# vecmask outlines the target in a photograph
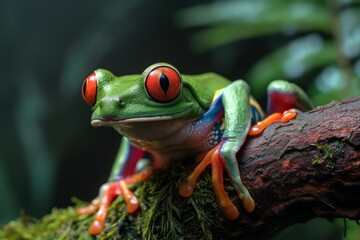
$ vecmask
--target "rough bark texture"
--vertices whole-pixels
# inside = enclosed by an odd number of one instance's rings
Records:
[[[230,187],[230,183],[226,180],[225,185],[231,198],[242,214],[237,221],[225,220],[218,208],[209,178],[209,168],[199,179],[192,197],[184,200],[177,192],[177,183],[186,179],[184,168],[175,172],[175,168],[168,170],[160,170],[152,175],[149,180],[138,185],[136,193],[142,201],[141,211],[132,215],[126,213],[125,206],[122,198],[118,198],[110,208],[105,231],[95,239],[245,239],[268,239],[269,236],[286,227],[315,217],[360,219],[360,96],[331,103],[300,115],[287,123],[276,123],[267,128],[261,136],[248,139],[238,156],[242,178],[256,202],[256,210],[252,213],[245,212],[238,198]],[[77,216],[74,206],[67,209],[54,209],[52,213],[38,221],[25,216],[0,228],[0,239],[92,239],[87,230],[94,216]]]
[[[241,211],[241,217],[235,222],[225,221],[217,222],[212,230],[214,237],[219,236],[226,239],[234,237],[244,239],[257,239],[266,237],[290,225],[308,220],[315,217],[360,219],[360,98],[356,97],[334,102],[299,115],[293,120],[287,123],[276,123],[267,128],[261,136],[249,139],[238,154],[242,178],[256,202],[256,210],[252,213],[246,213],[236,196],[232,196],[235,204]]]

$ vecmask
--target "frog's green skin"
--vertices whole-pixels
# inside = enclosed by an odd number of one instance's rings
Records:
[[[226,87],[230,82],[224,78],[213,73],[209,73],[195,76],[182,75],[183,85],[181,93],[174,101],[167,103],[158,102],[148,97],[147,93],[144,86],[144,79],[147,75],[157,64],[146,69],[143,74],[117,77],[105,70],[101,69],[95,71],[98,79],[98,88],[97,101],[93,108],[91,124],[94,126],[108,125],[114,127],[120,134],[128,139],[133,145],[151,153],[159,161],[166,163],[169,159],[176,160],[183,159],[184,155],[194,154],[209,149],[208,143],[202,141],[214,125],[212,124],[202,124],[198,123],[194,125],[195,120],[199,118],[210,106],[216,90]],[[120,171],[123,169],[114,169],[114,171]]]
[[[141,75],[132,75],[117,77],[107,70],[99,69],[95,71],[96,81],[96,93],[87,93],[91,87],[84,86],[83,94],[86,101],[93,105],[92,110],[91,125],[96,126],[111,126],[123,136],[123,141],[111,174],[109,182],[121,181],[136,172],[137,163],[142,159],[144,152],[150,152],[155,166],[171,165],[171,162],[191,158],[202,152],[207,152],[217,146],[219,147],[218,155],[235,189],[245,205],[253,201],[246,187],[242,184],[237,160],[235,155],[243,144],[251,125],[262,119],[264,114],[250,94],[249,86],[242,79],[232,82],[219,75],[212,73],[197,75],[182,75],[171,65],[164,63],[160,63],[149,66]],[[292,107],[304,110],[311,108],[311,103],[303,92],[295,85],[282,81],[275,81],[269,87],[269,97],[272,102],[268,106],[269,112],[273,112],[273,109],[284,111]],[[173,75],[165,73],[167,80],[162,82],[163,90],[172,89],[172,82],[167,81],[177,75],[182,82],[178,87],[176,80],[174,85],[179,88],[179,92],[169,99],[163,102],[153,98],[145,83],[153,71],[159,69],[172,69]],[[281,96],[292,99],[290,104],[281,102]],[[104,195],[104,189],[100,196],[100,202]],[[250,206],[248,211],[252,211],[254,206]],[[214,97],[216,91],[221,89],[218,94]],[[221,127],[224,120],[225,130]]]

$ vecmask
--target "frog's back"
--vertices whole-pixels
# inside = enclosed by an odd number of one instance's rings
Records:
[[[225,87],[229,85],[231,81],[215,73],[203,73],[205,74],[193,75],[182,75],[184,83],[184,87],[189,88],[194,96],[203,108],[208,108],[210,105],[216,91]]]

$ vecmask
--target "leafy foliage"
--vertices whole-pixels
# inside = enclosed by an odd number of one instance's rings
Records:
[[[277,36],[278,43],[274,50],[259,59],[248,72],[246,79],[252,87],[254,96],[261,96],[270,81],[276,79],[285,79],[300,82],[310,82],[309,88],[314,100],[318,104],[324,104],[332,98],[341,98],[360,94],[360,1],[356,0],[342,1],[330,0],[326,1],[310,0],[266,0],[250,1],[228,0],[226,1],[216,1],[210,4],[199,5],[182,10],[176,16],[176,23],[182,27],[196,27],[200,29],[190,37],[190,45],[197,51],[202,52],[211,50],[227,44],[233,44],[242,40]]]

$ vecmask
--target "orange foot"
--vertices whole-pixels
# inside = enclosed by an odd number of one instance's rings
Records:
[[[212,167],[212,175],[211,173],[212,181],[212,185],[213,185],[217,201],[222,212],[224,216],[230,220],[234,220],[238,218],[239,214],[237,209],[226,194],[223,183],[223,164],[219,154],[219,150],[221,146],[221,143],[207,153],[204,158],[195,169],[192,173],[187,179],[187,182],[180,186],[178,191],[181,196],[186,197],[190,197],[194,189],[195,184],[199,176],[205,169],[210,163]],[[250,212],[254,210],[255,204],[253,200],[248,201],[250,198],[243,198],[243,203],[246,210]]]
[[[132,213],[136,211],[139,207],[139,202],[135,195],[129,189],[127,185],[139,181],[144,181],[151,175],[151,170],[148,170],[132,175],[127,178],[113,182],[104,184],[101,189],[99,197],[92,201],[90,205],[78,209],[77,212],[80,215],[91,214],[97,211],[97,212],[93,221],[89,228],[89,233],[93,235],[99,234],[103,231],[109,207],[113,201],[117,196],[123,196],[127,206],[128,213]]]
[[[260,134],[264,131],[264,129],[271,125],[272,123],[280,121],[284,123],[290,121],[290,120],[295,118],[297,114],[297,111],[292,109],[281,113],[274,113],[270,115],[263,120],[259,122],[250,128],[248,135],[252,136],[256,136]]]

